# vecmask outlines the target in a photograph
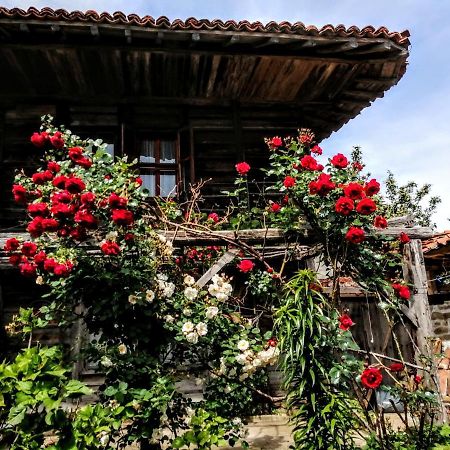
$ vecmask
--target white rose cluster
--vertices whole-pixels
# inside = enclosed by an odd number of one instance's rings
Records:
[[[161,244],[160,247],[160,252],[162,256],[168,257],[172,256],[173,252],[173,246],[172,242],[167,240],[165,236],[158,234],[158,237]]]
[[[233,290],[232,285],[227,281],[229,281],[226,277],[222,277],[216,274],[214,275],[208,288],[208,292],[214,297],[221,301],[227,301]]]
[[[206,309],[205,314],[206,318],[209,320],[213,319],[218,313],[219,311],[218,307],[214,306],[211,306]]]
[[[163,297],[168,298],[172,297],[175,291],[175,284],[170,282],[168,282],[168,279],[167,275],[163,274],[157,274],[156,278],[157,278],[158,289]]]
[[[155,297],[155,293],[152,289],[148,289],[144,292],[137,292],[134,294],[130,294],[128,298],[128,302],[133,305],[134,305],[140,300],[144,300],[149,303],[152,303]]]
[[[255,372],[258,368],[262,368],[271,365],[275,364],[280,353],[278,347],[269,347],[256,353],[249,348],[249,342],[243,339],[238,342],[237,346],[241,353],[236,356],[236,362],[244,367],[242,369],[243,373],[239,377],[241,381],[247,378]]]
[[[183,323],[182,330],[183,334],[187,341],[194,344],[198,342],[199,337],[207,335],[208,329],[207,324],[200,322],[196,325],[195,325],[190,321]]]

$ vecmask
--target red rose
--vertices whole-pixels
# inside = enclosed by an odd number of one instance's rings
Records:
[[[238,265],[239,270],[244,273],[250,272],[253,268],[254,267],[254,263],[252,261],[245,259],[243,260],[241,260],[241,261]]]
[[[318,170],[318,163],[315,158],[310,155],[305,155],[300,161],[300,163],[303,168],[307,170],[313,171]]]
[[[127,210],[123,209],[116,209],[112,211],[112,220],[118,225],[122,225],[127,226],[132,224],[134,220],[134,217],[132,211]]]
[[[404,244],[409,243],[411,239],[410,238],[406,233],[402,232],[401,232],[399,236],[399,239],[402,244]]]
[[[62,137],[62,133],[58,131],[56,132],[55,132],[53,136],[50,137],[50,141],[54,148],[55,147],[56,149],[60,149],[64,147],[64,140]]]
[[[49,258],[44,261],[44,270],[50,273],[53,273],[54,270],[57,264],[57,263],[54,258]]]
[[[73,196],[67,191],[61,191],[63,192],[58,192],[52,195],[51,200],[52,204],[62,203],[67,204],[71,202],[73,198]]]
[[[58,236],[63,238],[67,237],[71,234],[72,230],[73,229],[69,226],[64,226],[60,228],[59,228],[57,232],[57,234]]]
[[[14,266],[18,266],[22,261],[22,257],[23,258],[20,254],[12,254],[9,258],[9,263]]]
[[[37,250],[37,246],[35,243],[31,242],[24,242],[21,250],[23,255],[30,257],[34,256],[35,255]]]
[[[283,182],[283,184],[286,188],[290,188],[295,186],[296,182],[295,178],[294,178],[290,176],[286,176]]]
[[[47,254],[43,251],[41,251],[34,256],[34,261],[38,266],[43,264],[47,258],[46,255]]]
[[[27,209],[27,212],[33,217],[39,216],[43,217],[47,216],[49,212],[47,203],[33,203],[35,204],[30,204]]]
[[[12,252],[16,250],[20,247],[20,243],[18,239],[14,238],[10,238],[5,242],[4,249],[7,252]]]
[[[339,153],[334,156],[333,157],[330,161],[333,166],[340,169],[346,168],[348,164],[348,160],[343,154]]]
[[[91,192],[86,192],[81,195],[81,203],[86,206],[91,206],[95,203],[96,195]]]
[[[374,226],[377,228],[384,229],[388,227],[388,223],[386,219],[382,216],[376,216],[374,220]]]
[[[364,167],[361,163],[357,162],[353,162],[352,167],[357,171],[361,171]]]
[[[27,191],[23,186],[19,185],[13,185],[12,191],[14,198],[15,202],[20,203],[26,203],[27,197]]]
[[[281,205],[279,203],[273,202],[270,206],[271,212],[276,213],[280,212],[281,208]]]
[[[73,194],[79,193],[83,191],[86,187],[85,183],[80,178],[74,177],[72,178],[68,178],[65,184],[65,189],[69,192]]]
[[[52,182],[53,186],[58,187],[56,188],[64,189],[68,178],[66,176],[62,175],[54,178]]]
[[[342,330],[346,331],[350,329],[350,327],[354,325],[355,324],[352,320],[349,315],[345,314],[344,314],[339,317],[339,328]]]
[[[61,168],[59,164],[54,161],[49,161],[47,165],[47,169],[54,173],[58,173],[59,172]]]
[[[278,147],[282,146],[283,142],[281,138],[277,136],[271,139],[269,143],[270,145],[277,148]]]
[[[32,181],[36,184],[41,185],[53,179],[53,174],[50,170],[46,170],[46,171],[34,173],[31,178],[32,178]]]
[[[80,242],[86,239],[87,235],[85,228],[84,228],[81,226],[78,227],[70,231],[70,236],[77,241],[81,241]]]
[[[36,271],[37,267],[34,263],[22,263],[21,265],[20,263],[20,268],[21,274],[28,277],[32,277],[36,275]]]
[[[345,236],[346,240],[353,244],[358,244],[362,243],[365,239],[365,233],[363,229],[362,228],[351,226],[353,227],[350,227]]]
[[[125,209],[128,203],[128,199],[120,196],[115,193],[113,193],[109,196],[108,200],[109,206],[114,209]]]
[[[318,180],[310,182],[309,187],[310,194],[313,195],[325,196],[335,188],[335,184],[331,180],[331,176],[323,173],[319,175]]]
[[[118,255],[120,252],[120,248],[118,244],[114,242],[110,241],[105,241],[101,246],[101,250],[105,255],[114,256]]]
[[[32,237],[37,237],[41,236],[43,232],[43,228],[42,224],[44,219],[42,217],[38,216],[37,216],[29,223],[27,227],[27,231],[29,232]]]
[[[75,214],[74,221],[88,229],[93,229],[97,227],[97,219],[88,211],[84,210],[80,210]]]
[[[356,210],[359,214],[364,215],[368,215],[376,211],[377,207],[376,204],[372,199],[368,198],[365,198],[358,202],[358,203],[356,207]]]
[[[404,300],[409,300],[411,295],[409,288],[407,286],[397,283],[393,283],[392,286],[396,296]]]
[[[361,375],[361,382],[363,386],[369,389],[375,389],[379,387],[381,385],[383,378],[381,371],[377,368],[366,368]]]
[[[219,217],[217,213],[213,212],[209,214],[207,218],[210,221],[215,222],[213,223],[218,223],[219,221]]]
[[[340,197],[337,201],[335,205],[335,211],[340,214],[345,215],[349,215],[354,209],[354,204],[353,200],[347,197]]]
[[[423,377],[419,375],[415,375],[414,377],[414,381],[416,384],[420,384],[422,382],[423,378]]]
[[[248,163],[244,162],[241,162],[237,164],[236,163],[235,168],[239,175],[244,175],[248,173],[250,169],[250,165]]]
[[[378,183],[375,179],[371,179],[367,184],[366,182],[365,189],[364,187],[367,196],[372,196],[377,194],[380,190],[380,183]]]
[[[59,222],[55,219],[49,218],[44,218],[41,223],[41,224],[43,231],[53,232],[58,230],[59,226]]]
[[[73,148],[69,148],[68,154],[70,159],[74,162],[76,162],[83,158],[83,148],[79,147],[71,147]]]
[[[353,200],[358,200],[362,199],[365,195],[363,186],[357,183],[349,183],[344,189],[343,191],[345,196],[350,198]]]
[[[53,273],[57,276],[61,277],[65,277],[69,276],[70,271],[69,267],[65,264],[61,264],[57,263],[54,268],[53,271]]]
[[[273,337],[271,338],[267,341],[267,345],[270,347],[276,347],[278,343],[277,339]]]
[[[317,145],[314,145],[311,149],[311,153],[317,154],[318,155],[322,155],[323,151],[322,152],[322,148]]]
[[[134,180],[137,185],[140,186],[143,184],[143,181],[141,177],[138,177]]]
[[[56,218],[61,219],[71,216],[74,212],[72,206],[62,203],[57,203],[51,208],[51,212]]]
[[[93,165],[93,161],[91,159],[84,157],[75,163],[86,169],[88,169]]]
[[[403,363],[393,362],[395,363],[390,364],[388,368],[391,372],[400,372],[404,370],[405,366]]]
[[[135,237],[133,233],[126,233],[124,236],[124,240],[127,242],[131,242],[134,241]]]
[[[47,140],[48,136],[47,133],[44,132],[40,133],[34,132],[30,139],[30,140],[33,145],[39,148],[42,148],[45,144]]]

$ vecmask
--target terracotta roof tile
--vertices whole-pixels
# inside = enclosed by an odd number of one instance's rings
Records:
[[[91,10],[85,12],[77,11],[69,12],[63,9],[54,10],[48,7],[40,9],[31,6],[27,11],[17,8],[8,9],[4,7],[0,7],[0,19],[24,19],[50,21],[78,22],[104,24],[127,25],[166,30],[252,32],[281,33],[329,37],[333,36],[347,38],[381,38],[390,39],[395,43],[406,48],[410,45],[408,30],[401,32],[390,32],[387,28],[383,27],[376,29],[372,26],[367,26],[361,29],[355,26],[346,27],[342,24],[335,26],[328,24],[318,28],[312,25],[307,26],[300,22],[292,23],[285,21],[279,23],[272,21],[265,24],[258,22],[250,22],[246,20],[237,22],[233,20],[226,21],[189,18],[185,20],[177,19],[172,21],[164,16],[155,19],[149,15],[141,17],[135,14],[126,15],[122,12],[108,13],[101,13]]]
[[[425,253],[427,253],[431,251],[450,244],[450,230],[448,230],[441,233],[435,235],[431,238],[423,241],[422,244],[424,254]]]

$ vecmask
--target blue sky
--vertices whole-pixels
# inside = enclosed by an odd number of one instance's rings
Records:
[[[353,145],[362,145],[368,169],[379,179],[384,179],[388,169],[392,170],[400,182],[413,180],[420,184],[427,182],[433,184],[433,192],[441,196],[443,200],[434,218],[439,230],[450,229],[450,163],[450,51],[446,48],[450,40],[450,2],[446,0],[298,0],[230,0],[226,1],[212,0],[154,0],[150,1],[130,0],[126,3],[113,0],[35,0],[32,4],[21,0],[0,0],[5,7],[17,6],[25,9],[29,6],[60,8],[75,10],[120,11],[142,15],[167,16],[171,19],[187,17],[258,20],[263,22],[289,20],[319,26],[329,23],[333,24],[356,25],[361,28],[367,25],[386,26],[392,31],[410,30],[412,43],[408,70],[399,84],[323,143],[323,147],[327,154],[338,152],[349,153]]]

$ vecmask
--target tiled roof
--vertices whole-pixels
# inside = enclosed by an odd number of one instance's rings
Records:
[[[441,233],[435,235],[431,238],[423,241],[422,244],[423,249],[423,253],[428,253],[441,247],[448,245],[450,245],[450,230],[448,230]]]
[[[307,26],[300,22],[292,23],[285,21],[279,23],[272,21],[267,23],[229,20],[227,21],[190,18],[183,20],[177,19],[170,21],[167,17],[163,16],[156,19],[150,16],[141,17],[135,14],[126,15],[120,11],[110,14],[105,12],[101,13],[91,10],[84,13],[79,11],[69,12],[63,9],[54,10],[47,7],[40,9],[31,7],[26,11],[19,8],[8,9],[0,6],[0,20],[4,19],[21,20],[19,19],[50,21],[79,22],[101,24],[110,24],[134,26],[165,30],[244,32],[278,33],[330,37],[353,38],[381,38],[388,39],[401,46],[407,48],[410,43],[408,39],[410,35],[408,31],[398,32],[390,32],[385,26],[377,29],[372,26],[367,26],[361,29],[355,26],[346,27],[342,25],[333,26],[329,24],[319,28],[315,26]]]

